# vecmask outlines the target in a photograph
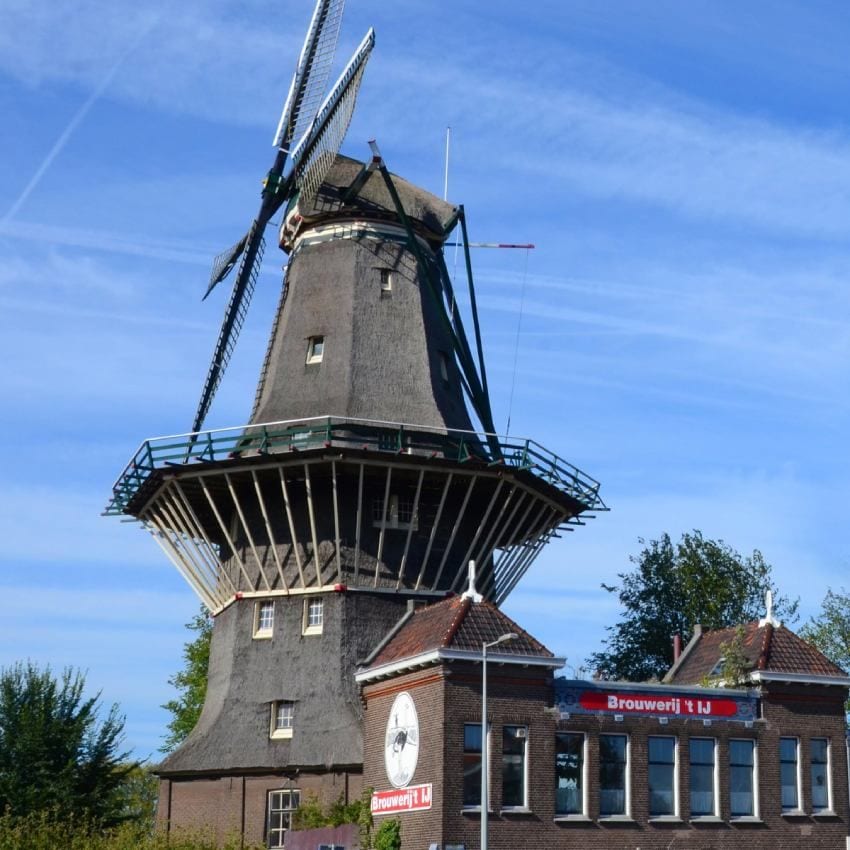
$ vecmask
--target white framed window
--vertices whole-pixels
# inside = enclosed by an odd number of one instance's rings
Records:
[[[664,818],[677,817],[679,812],[678,787],[677,738],[670,736],[648,736],[648,767],[649,813],[650,818]]]
[[[274,602],[271,600],[266,600],[255,603],[253,637],[256,639],[266,639],[273,637],[274,617]]]
[[[393,273],[390,269],[384,268],[380,268],[379,271],[381,297],[391,297],[393,288]]]
[[[323,630],[323,599],[320,597],[306,597],[304,600],[302,633],[305,635],[321,634]]]
[[[468,809],[480,809],[481,801],[482,727],[480,723],[465,723],[464,728],[463,757],[463,808]],[[488,728],[488,743],[489,745],[489,726]],[[488,745],[488,753],[491,749]]]
[[[716,738],[690,738],[689,743],[690,778],[690,815],[692,819],[696,819],[708,817],[717,817],[718,781],[716,750]]]
[[[282,700],[280,701],[275,701],[271,703],[271,715],[270,738],[275,739],[292,738],[294,719],[294,702]]]
[[[728,744],[729,752],[729,780],[730,814],[731,819],[742,818],[753,818],[758,817],[757,754],[756,742],[752,739],[731,739]]]
[[[521,809],[525,811],[528,807],[528,727],[523,725],[504,725],[502,731],[502,810]]]
[[[306,364],[313,364],[322,362],[325,342],[324,336],[314,336],[309,338],[306,359]]]
[[[628,736],[623,734],[600,734],[599,742],[599,818],[614,817],[627,817],[629,813],[629,743]]]
[[[781,737],[780,742],[780,769],[781,807],[783,813],[799,812],[801,808],[801,779],[799,759],[799,739],[795,737]]]
[[[293,814],[300,804],[300,790],[293,789],[269,790],[267,808],[267,846],[273,850],[284,848],[285,834],[291,828]]]
[[[556,737],[555,756],[556,802],[555,811],[556,817],[587,816],[587,780],[586,737],[584,733],[568,732],[557,732]]]
[[[385,513],[383,498],[378,498],[373,501],[373,527],[379,528],[408,530],[412,525],[413,530],[418,530],[418,517],[414,509],[413,499],[393,494],[389,498],[388,507]]]
[[[811,738],[809,744],[811,779],[811,791],[812,813],[815,814],[833,811],[832,793],[830,740],[826,738]]]

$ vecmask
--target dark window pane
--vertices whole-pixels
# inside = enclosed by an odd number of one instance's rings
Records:
[[[780,738],[780,771],[781,793],[781,803],[783,811],[794,810],[799,807],[798,786],[797,743],[797,738]]]
[[[730,772],[730,813],[732,817],[754,816],[754,796],[753,792],[754,776],[754,742],[749,740],[731,740],[729,744]]]
[[[690,770],[690,808],[692,816],[709,816],[715,814],[714,784],[714,739],[693,739],[689,740]]]
[[[626,786],[626,735],[600,735],[599,741],[600,753],[600,816],[626,814],[625,790]]]
[[[463,806],[481,806],[481,751],[482,737],[480,724],[464,724],[463,781]]]
[[[556,814],[579,814],[583,812],[583,755],[584,735],[572,733],[558,733],[556,737]]]
[[[525,792],[525,747],[527,739],[527,727],[505,726],[503,730],[502,783],[502,805],[506,807],[521,807],[526,805]]]
[[[670,737],[660,737],[650,736],[648,740],[649,763],[666,763],[673,764],[675,751],[675,739]]]
[[[828,739],[813,738],[810,742],[812,799],[812,806],[815,811],[822,811],[829,808],[828,763]]]
[[[675,815],[674,775],[675,771],[675,739],[671,737],[651,736],[648,739],[648,753],[649,767],[648,774],[650,798],[650,816]]]

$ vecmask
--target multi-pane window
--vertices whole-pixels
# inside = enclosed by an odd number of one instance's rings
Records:
[[[648,772],[649,794],[649,812],[651,817],[674,816],[676,812],[675,777],[676,769],[676,738],[664,736],[648,736]]]
[[[799,781],[799,764],[798,753],[799,745],[798,738],[780,738],[780,770],[781,802],[782,810],[785,812],[798,810],[800,806]]]
[[[320,634],[323,629],[323,599],[310,597],[304,600],[303,634]]]
[[[584,796],[584,735],[580,733],[557,733],[556,738],[556,815],[576,815],[585,813]]]
[[[273,738],[287,738],[292,736],[293,725],[294,721],[294,703],[290,701],[276,701],[271,704],[271,727],[270,736]]]
[[[263,601],[257,603],[255,609],[254,637],[269,637],[273,634],[274,616],[274,601]]]
[[[831,809],[830,798],[829,743],[827,738],[811,738],[810,743],[811,781],[812,809],[814,813],[826,811]]]
[[[413,500],[407,497],[393,494],[390,497],[385,510],[385,503],[383,498],[378,498],[373,501],[373,526],[378,528],[397,529],[408,529],[412,526],[415,531],[418,526]]]
[[[731,817],[750,817],[755,816],[755,742],[751,740],[729,740],[729,763],[730,813]]]
[[[508,725],[503,727],[502,744],[502,807],[507,808],[522,808],[527,806],[526,784],[527,750],[526,750],[528,731],[527,726],[518,726]]]
[[[379,268],[380,282],[380,290],[382,298],[391,296],[393,287],[393,274],[391,270],[386,268]]]
[[[481,803],[481,769],[482,747],[482,728],[480,723],[464,724],[463,775],[463,806],[468,807],[479,807]]]
[[[628,748],[627,735],[599,735],[600,807],[600,816],[627,815],[627,760]]]
[[[324,336],[314,336],[309,339],[306,361],[308,364],[321,362],[323,358],[324,342]]]
[[[292,816],[300,803],[300,790],[278,790],[270,791],[268,797],[268,818],[267,839],[269,848],[284,848],[285,832],[291,828]]]
[[[716,816],[715,769],[715,738],[691,738],[689,742],[690,770],[690,811],[692,817]]]

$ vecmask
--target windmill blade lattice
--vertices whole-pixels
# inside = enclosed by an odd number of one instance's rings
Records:
[[[245,254],[229,300],[193,425],[192,432],[200,431],[212,401],[231,358],[235,345],[244,323],[258,277],[265,245],[260,222],[255,220],[245,242],[249,245],[254,238],[260,238],[255,253],[250,251]],[[250,263],[250,268],[245,267]]]
[[[319,108],[334,58],[344,7],[344,0],[320,0],[315,9],[290,87],[273,144],[279,148],[288,148],[292,140],[299,138],[305,131]]]
[[[235,266],[237,261],[244,250],[246,244],[250,233],[250,231],[236,243],[228,249],[215,257],[213,263],[208,287],[202,299],[205,300],[216,285],[227,277]]]
[[[323,103],[310,126],[293,151],[292,158],[296,184],[300,190],[302,199],[309,199],[314,196],[333,163],[350,124],[364,70],[375,41],[374,31],[370,29],[339,78],[333,89]]]

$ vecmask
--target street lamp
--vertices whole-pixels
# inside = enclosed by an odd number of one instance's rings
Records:
[[[488,850],[488,816],[489,801],[488,788],[489,782],[488,759],[487,706],[487,649],[518,638],[518,633],[505,633],[492,642],[486,642],[482,644],[482,713],[481,732],[482,736],[481,749],[481,808],[480,831],[480,850]]]

